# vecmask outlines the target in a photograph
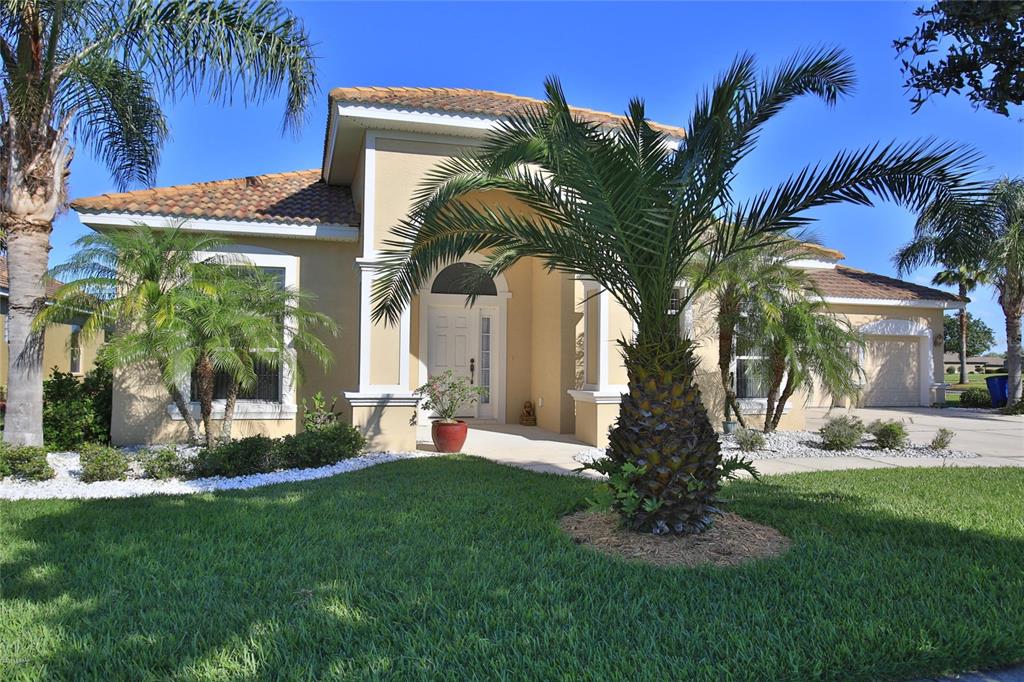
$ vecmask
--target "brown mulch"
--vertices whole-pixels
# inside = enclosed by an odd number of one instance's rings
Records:
[[[713,526],[703,533],[685,536],[660,536],[632,531],[621,527],[619,518],[615,513],[582,511],[563,517],[560,521],[561,528],[570,535],[577,544],[585,545],[603,553],[625,559],[641,561],[660,566],[736,566],[749,561],[782,555],[792,545],[791,540],[773,528],[750,521],[730,512],[715,518]]]

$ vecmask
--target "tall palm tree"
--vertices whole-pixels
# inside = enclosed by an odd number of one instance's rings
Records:
[[[309,310],[311,295],[294,288],[284,287],[277,279],[243,263],[202,263],[197,266],[189,286],[179,287],[176,303],[176,326],[185,343],[175,345],[171,364],[179,377],[192,370],[207,446],[212,447],[220,440],[229,441],[239,392],[255,388],[259,366],[271,371],[299,370],[298,355],[313,359],[325,370],[333,360],[331,352],[312,329],[319,329],[335,335],[338,327],[329,316]],[[219,435],[215,432],[212,422],[212,411],[218,374],[226,381],[225,412]]]
[[[610,437],[608,455],[616,464],[639,470],[631,479],[640,506],[634,511],[619,509],[634,529],[659,533],[699,532],[711,523],[721,476],[719,445],[694,380],[695,358],[693,344],[679,335],[678,313],[672,313],[673,289],[699,256],[703,264],[682,301],[685,305],[723,261],[758,244],[764,235],[802,229],[811,221],[807,210],[844,201],[871,206],[873,195],[917,209],[929,201],[958,201],[976,155],[957,147],[929,142],[880,146],[840,154],[827,165],[810,167],[775,188],[741,201],[733,196],[738,163],[754,148],[763,125],[795,98],[813,94],[831,105],[854,85],[850,59],[837,49],[825,49],[795,56],[774,73],[760,79],[753,57],[741,56],[698,100],[687,127],[688,137],[677,146],[647,122],[643,102],[634,99],[620,123],[609,128],[574,116],[556,79],[546,81],[547,102],[510,116],[476,149],[437,165],[415,196],[411,214],[393,230],[373,292],[374,318],[396,324],[420,284],[437,268],[473,252],[486,252],[488,274],[497,274],[524,258],[537,258],[550,270],[585,276],[601,285],[633,318],[637,336],[621,342],[629,387]],[[487,204],[489,190],[511,194],[523,210]]]
[[[316,86],[311,43],[300,21],[274,0],[0,0],[0,228],[6,241],[9,267],[9,393],[4,439],[8,442],[39,444],[42,440],[42,340],[31,323],[45,303],[44,282],[53,219],[66,206],[66,186],[75,144],[80,144],[104,161],[117,185],[152,184],[168,128],[159,98],[208,93],[213,100],[227,102],[236,94],[247,102],[262,102],[282,91],[286,92],[285,126],[296,127]]]
[[[1021,318],[1024,313],[1024,178],[1004,178],[992,184],[984,199],[970,204],[928,205],[922,210],[915,226],[914,238],[897,254],[896,263],[901,271],[907,271],[943,257],[977,270],[995,287],[1005,317],[1007,344],[1007,361],[1010,403],[1021,400]]]
[[[766,412],[763,430],[767,433],[777,429],[788,402],[798,389],[814,390],[816,380],[832,397],[854,397],[859,392],[862,370],[854,351],[863,347],[863,338],[845,319],[831,313],[819,295],[810,290],[794,296],[789,292],[779,292],[769,304],[755,309],[748,322],[751,333],[765,354],[762,370],[768,386]]]
[[[975,269],[961,266],[940,271],[932,279],[932,284],[947,286],[957,286],[959,298],[966,301],[968,295],[980,284],[984,283],[984,274]],[[960,369],[960,383],[965,385],[968,381],[967,360],[968,326],[966,306],[958,311],[958,322],[960,330],[960,346],[958,350]]]
[[[716,319],[718,332],[718,367],[725,400],[724,417],[728,422],[731,410],[742,427],[746,426],[733,386],[732,371],[737,330],[747,309],[756,308],[767,311],[778,292],[789,292],[795,295],[812,285],[803,270],[791,265],[802,256],[795,239],[780,239],[772,234],[762,239],[757,247],[740,252],[720,265],[706,284],[706,290],[717,309]]]

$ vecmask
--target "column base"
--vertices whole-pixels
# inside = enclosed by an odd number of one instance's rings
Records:
[[[567,392],[574,398],[576,415],[575,424],[575,437],[579,440],[594,447],[603,448],[607,447],[609,430],[614,424],[618,416],[621,399],[621,390],[571,390]]]
[[[388,394],[357,392],[346,392],[344,396],[351,408],[353,425],[366,437],[368,450],[377,451],[406,452],[416,450],[416,413],[420,397],[413,394]]]

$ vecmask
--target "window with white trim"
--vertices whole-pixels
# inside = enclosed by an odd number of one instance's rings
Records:
[[[69,362],[69,372],[73,374],[77,374],[81,373],[81,326],[77,324],[70,325],[71,330],[69,342],[70,355]]]
[[[735,346],[735,384],[734,388],[737,398],[744,399],[762,399],[767,397],[767,383],[765,379],[764,365],[766,358],[753,339],[754,335],[747,317],[743,313],[734,338]]]

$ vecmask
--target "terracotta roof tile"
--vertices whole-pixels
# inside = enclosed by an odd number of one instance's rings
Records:
[[[353,202],[350,187],[331,186],[321,181],[321,170],[307,170],[156,188],[77,199],[70,205],[81,213],[115,212],[145,215],[161,215],[184,218],[199,218],[311,225],[341,225],[358,226],[360,219]]]
[[[834,269],[808,269],[807,274],[825,297],[836,297],[870,299],[953,301],[962,300],[957,296],[948,292],[900,280],[886,276],[837,265]]]
[[[490,117],[502,117],[527,107],[542,104],[542,100],[505,93],[483,90],[455,88],[381,87],[346,87],[331,89],[330,100],[405,109],[472,114]],[[572,107],[573,111],[584,118],[602,124],[618,124],[624,119],[620,115],[578,107]],[[682,128],[652,122],[652,127],[673,137],[685,137],[685,132]]]
[[[9,288],[8,262],[5,257],[0,256],[0,289],[4,290],[4,296]],[[50,279],[46,283],[46,293],[47,297],[52,297],[61,285],[61,282]]]

